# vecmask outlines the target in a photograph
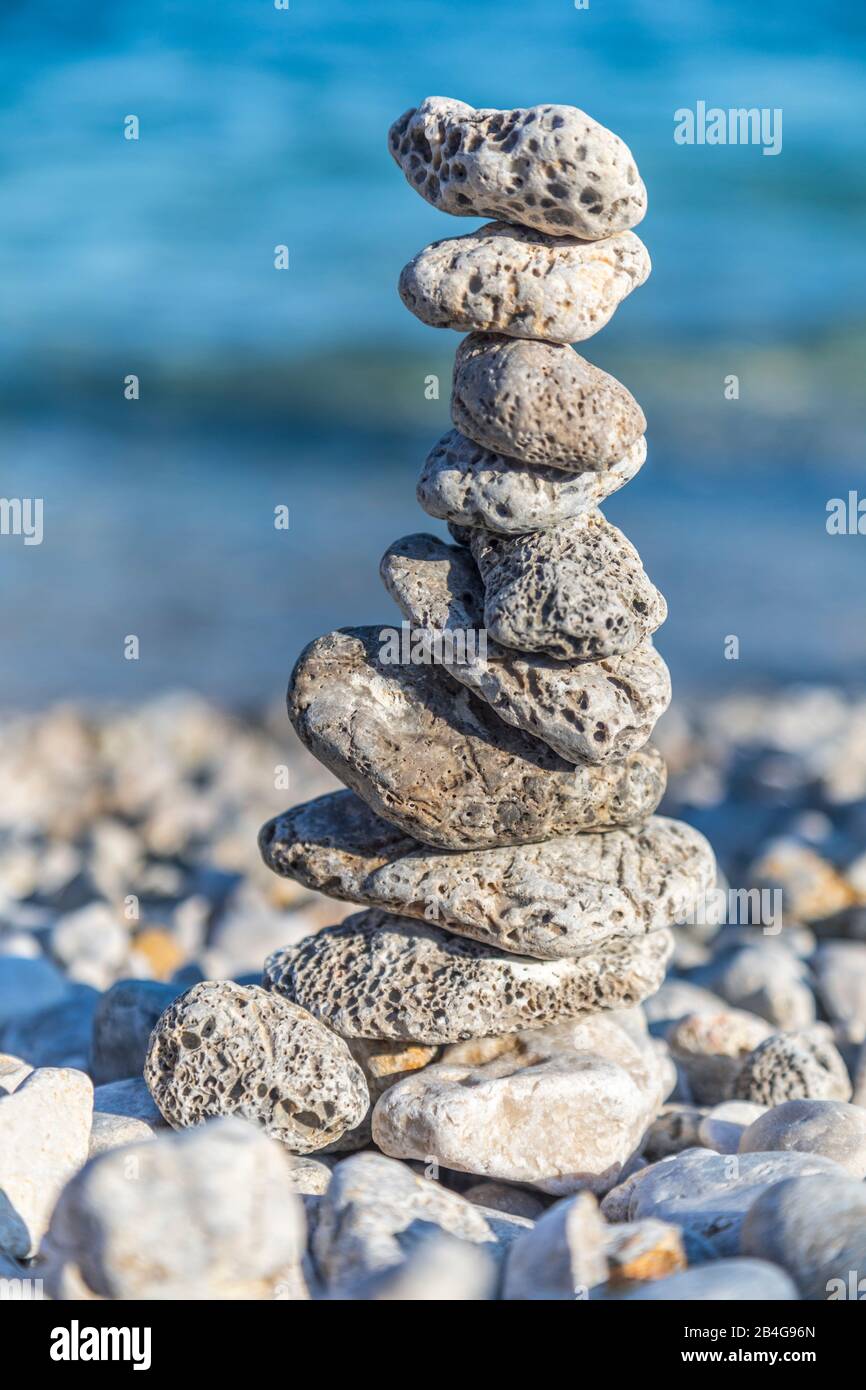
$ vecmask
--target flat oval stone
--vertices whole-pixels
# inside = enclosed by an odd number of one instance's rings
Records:
[[[575,1023],[537,1029],[501,1040],[497,1055],[476,1062],[473,1044],[448,1050],[442,1061],[393,1087],[377,1104],[373,1117],[373,1140],[386,1153],[406,1159],[435,1159],[445,1167],[528,1185],[558,1196],[584,1189],[604,1193],[615,1183],[664,1097],[664,1076],[649,1039],[640,1044],[612,1018],[599,1016]]]
[[[709,844],[694,828],[680,822],[653,816],[641,830],[599,832],[517,847],[450,853],[432,851],[403,836],[347,790],[295,807],[267,824],[259,836],[263,854],[270,868],[327,895],[433,923],[497,948],[544,959],[583,955],[610,941],[640,936],[666,926],[715,882],[715,861]]]
[[[620,1301],[666,1301],[673,1302],[696,1301],[798,1301],[796,1284],[776,1265],[764,1260],[744,1258],[728,1258],[686,1269],[659,1280],[632,1285],[616,1296]]]
[[[405,1038],[431,1044],[517,1032],[604,1009],[627,1009],[658,989],[672,950],[671,934],[663,929],[574,960],[541,961],[502,952],[433,927],[375,910],[361,913],[271,955],[265,963],[264,984],[313,1014],[344,1037]]]
[[[543,652],[561,661],[597,661],[629,652],[647,639],[667,617],[667,602],[647,577],[636,548],[597,511],[573,517],[544,532],[506,538],[476,529],[468,533],[469,544],[485,585],[484,619],[488,635],[503,646],[529,652]]]
[[[418,502],[432,516],[461,527],[481,527],[500,535],[517,535],[548,528],[568,518],[592,509],[634,477],[647,458],[646,437],[640,436],[621,458],[604,470],[594,469],[571,473],[559,468],[530,465],[489,451],[456,430],[450,430],[427,456],[416,490]]]
[[[638,1171],[605,1198],[601,1211],[612,1220],[635,1220],[652,1217],[673,1222],[681,1228],[685,1236],[708,1241],[714,1258],[738,1254],[740,1247],[740,1237],[743,1221],[752,1204],[769,1188],[786,1178],[821,1174],[823,1180],[844,1173],[833,1161],[819,1156],[796,1153],[752,1153],[735,1156],[718,1154],[705,1149],[692,1149]],[[744,1247],[746,1254],[761,1253]]]
[[[407,537],[390,546],[379,567],[386,587],[413,628],[429,630],[442,664],[451,676],[486,701],[504,721],[541,740],[568,762],[604,763],[625,757],[644,746],[672,698],[669,670],[648,640],[630,652],[598,663],[565,663],[544,655],[524,656],[491,640],[475,640],[484,625],[484,590],[476,564],[465,548],[447,545],[435,537],[421,534]]]
[[[390,128],[388,142],[390,152],[412,186],[434,207],[457,216],[494,217],[557,235],[569,233],[594,240],[637,225],[646,213],[647,195],[631,153],[622,140],[575,106],[550,104],[511,110],[479,109],[450,98],[431,96],[404,113]]]
[[[866,1178],[866,1112],[859,1106],[837,1101],[800,1099],[788,1101],[767,1110],[746,1128],[739,1141],[739,1152],[776,1151],[815,1153],[833,1159],[856,1178]]]
[[[586,241],[571,237],[557,237],[497,221],[461,237],[438,241],[418,253],[401,272],[398,288],[403,304],[427,325],[463,331],[492,331],[515,337],[567,343],[585,340],[605,326],[622,300],[649,277],[651,265],[647,249],[634,233],[625,231],[599,241]]]
[[[472,333],[460,342],[455,359],[451,404],[452,423],[464,434],[491,451],[526,463],[557,467],[568,472],[605,469],[622,459],[646,429],[646,417],[628,390],[614,378],[588,362],[567,345],[510,338],[504,335]]]
[[[164,1118],[176,1129],[197,1125],[216,1116],[236,1115],[257,1125],[295,1154],[306,1154],[329,1145],[362,1121],[369,1107],[369,1094],[364,1074],[352,1057],[346,1043],[295,1004],[258,987],[223,981],[199,983],[168,1007],[154,1029],[145,1066],[145,1080]]]
[[[307,646],[294,669],[289,692],[289,713],[297,733],[309,750],[385,819],[421,842],[447,849],[481,848],[538,841],[557,835],[643,822],[656,808],[665,788],[664,760],[653,750],[643,749],[617,765],[575,767],[557,756],[547,745],[501,722],[485,702],[477,699],[436,666],[406,662],[390,649],[394,628],[358,628],[334,632]]]

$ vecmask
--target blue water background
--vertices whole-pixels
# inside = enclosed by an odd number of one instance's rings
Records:
[[[0,704],[34,705],[62,695],[129,697],[184,684],[233,701],[259,701],[278,693],[302,642],[335,625],[396,619],[375,571],[385,545],[408,530],[442,530],[414,504],[414,484],[425,452],[447,426],[448,365],[458,336],[426,329],[402,308],[394,287],[401,265],[424,243],[477,225],[438,214],[411,191],[384,148],[389,122],[431,92],[493,107],[570,101],[617,130],[633,149],[650,192],[650,212],[640,230],[653,256],[654,274],[584,352],[633,388],[649,418],[650,462],[605,511],[636,542],[671,611],[659,640],[679,688],[730,688],[780,679],[866,678],[866,536],[827,536],[826,499],[865,487],[862,384],[866,333],[866,10],[852,3],[746,3],[742,0],[594,0],[582,11],[569,0],[292,1],[287,13],[265,0],[42,0],[5,0],[0,15],[0,424],[0,495],[44,497],[45,541],[37,548],[0,536]],[[676,146],[673,112],[697,103],[783,109],[783,152],[774,158],[753,147]],[[122,401],[123,377],[140,375],[141,400]],[[441,400],[424,399],[424,376],[441,375]],[[726,374],[740,375],[740,401],[723,400]],[[123,638],[139,635],[141,660],[123,660]],[[273,507],[290,507],[290,531],[273,530]],[[273,248],[289,245],[290,271],[273,270]],[[724,661],[724,637],[740,637],[740,661]],[[140,117],[140,140],[123,140],[126,115]]]

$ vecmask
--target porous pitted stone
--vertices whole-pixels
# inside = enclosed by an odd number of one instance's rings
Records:
[[[484,623],[489,636],[504,646],[532,653],[543,652],[561,661],[598,661],[632,651],[663,623],[668,613],[665,600],[646,575],[636,548],[597,511],[568,519],[547,531],[512,537],[499,537],[478,528],[468,532],[470,548],[484,582]]]
[[[551,656],[520,654],[485,637],[483,645],[474,636],[484,627],[484,587],[472,557],[463,547],[447,545],[431,535],[417,534],[398,540],[384,555],[380,569],[384,583],[413,628],[430,631],[432,648],[449,674],[487,702],[504,721],[543,741],[568,762],[604,763],[625,757],[643,746],[671,700],[670,672],[648,639],[628,653],[598,662],[561,662]]]
[[[344,1037],[405,1038],[431,1044],[517,1032],[600,1010],[629,1008],[659,987],[673,946],[670,933],[661,929],[634,941],[614,944],[576,960],[540,961],[505,953],[427,925],[371,909],[270,955],[265,965],[264,984],[307,1009]]]
[[[352,793],[343,790],[298,806],[265,825],[259,839],[269,867],[327,895],[429,922],[501,949],[544,959],[581,955],[613,940],[642,935],[668,925],[715,881],[715,860],[709,845],[692,826],[655,816],[640,829],[571,836],[525,846],[453,853],[432,851],[395,831]]]
[[[613,1014],[527,1031],[518,1035],[446,1049],[442,1061],[391,1088],[376,1105],[373,1117],[373,1139],[384,1152],[407,1159],[433,1157],[445,1167],[537,1187],[558,1196],[586,1187],[602,1193],[615,1184],[664,1097],[666,1077],[651,1039],[635,1040]]]
[[[647,428],[644,413],[627,389],[617,380],[578,355],[569,345],[510,338],[504,335],[472,333],[459,344],[455,360],[451,405],[452,422],[458,430],[493,452],[531,464],[552,466],[574,473],[606,468],[622,459]]]
[[[732,1093],[735,1098],[753,1101],[771,1107],[796,1099],[821,1099],[849,1101],[852,1093],[851,1081],[841,1055],[829,1039],[801,1032],[797,1034],[774,1033],[756,1046],[744,1060],[734,1080]]]
[[[176,1129],[196,1125],[215,1116],[235,1114],[258,1125],[294,1153],[307,1154],[333,1143],[362,1120],[370,1103],[364,1074],[352,1057],[345,1042],[296,1005],[258,987],[223,981],[199,983],[167,1008],[153,1031],[144,1076],[163,1117]]]
[[[384,818],[421,842],[450,850],[532,842],[584,830],[640,823],[654,811],[664,790],[665,767],[657,752],[645,748],[615,766],[573,766],[557,756],[547,745],[503,723],[487,705],[451,679],[440,667],[386,660],[389,628],[362,628],[337,631],[307,646],[294,669],[289,694],[289,713],[295,728],[306,747]]]
[[[630,151],[620,138],[573,105],[549,104],[511,110],[477,109],[452,98],[430,96],[403,114],[389,129],[389,150],[411,185],[434,207],[457,216],[494,217],[557,235],[570,234],[593,240],[633,227],[646,215],[647,194]]]
[[[595,242],[569,237],[553,237],[527,228],[496,221],[464,236],[435,242],[417,254],[401,273],[398,290],[405,306],[427,325],[463,331],[492,331],[514,337],[566,343],[587,339],[605,326],[622,300],[647,279],[651,269],[649,254],[639,238],[629,230]]]
[[[565,519],[593,508],[631,480],[646,461],[647,443],[642,434],[621,458],[605,469],[592,469],[571,473],[558,468],[529,465],[490,451],[456,430],[450,430],[434,447],[426,459],[416,490],[418,502],[432,516],[462,527],[481,527],[500,535],[517,535],[548,528]]]
[[[770,1036],[772,1030],[765,1020],[741,1010],[720,1008],[717,1012],[697,1012],[685,1015],[670,1026],[664,1037],[685,1084],[689,1099],[701,1105],[714,1106],[732,1098],[734,1084],[745,1059],[759,1043]],[[756,1097],[738,1095],[738,1099],[761,1099]]]

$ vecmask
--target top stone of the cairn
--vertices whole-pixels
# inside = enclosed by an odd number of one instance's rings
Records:
[[[512,110],[476,109],[458,100],[428,96],[419,107],[408,110],[389,130],[389,149],[411,184],[433,207],[458,216],[493,217],[558,236],[571,235],[593,241],[636,226],[646,214],[647,196],[632,155],[622,140],[576,107],[565,105],[546,105]]]

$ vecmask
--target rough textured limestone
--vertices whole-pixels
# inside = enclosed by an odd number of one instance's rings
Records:
[[[496,1213],[488,1214],[432,1180],[417,1176],[405,1165],[378,1154],[358,1154],[337,1164],[329,1187],[319,1207],[311,1244],[317,1270],[327,1290],[334,1295],[346,1291],[358,1280],[402,1265],[427,1241],[442,1231],[467,1242],[495,1249],[501,1233],[507,1233],[507,1223],[488,1219]],[[520,1233],[517,1217],[510,1220],[516,1224],[510,1234]]]
[[[622,459],[646,429],[646,418],[627,388],[566,345],[510,338],[504,335],[472,333],[461,342],[455,358],[451,402],[451,421],[459,431],[493,452],[531,464],[553,466],[577,474],[593,468],[602,470]]]
[[[787,1270],[804,1298],[819,1301],[858,1301],[863,1298],[866,1276],[866,1189],[862,1183],[846,1175],[794,1176],[770,1188],[755,1202],[742,1225],[741,1248],[745,1254],[761,1257]]]
[[[866,1112],[859,1106],[837,1101],[812,1099],[787,1101],[765,1112],[745,1129],[739,1141],[739,1152],[770,1151],[789,1151],[819,1154],[832,1159],[853,1176],[860,1179],[866,1178]]]
[[[269,867],[327,895],[435,924],[498,948],[543,959],[581,955],[611,941],[642,935],[669,925],[715,881],[715,860],[709,845],[692,826],[655,816],[640,829],[562,837],[539,844],[454,853],[431,850],[400,834],[349,791],[332,793],[296,807],[265,825],[259,837]]]
[[[650,1218],[629,1223],[612,1225],[607,1228],[606,1253],[609,1264],[608,1282],[613,1288],[662,1279],[686,1268],[687,1258],[679,1228],[674,1224]]]
[[[843,1059],[831,1041],[825,1038],[804,1033],[796,1034],[776,1033],[759,1043],[745,1059],[733,1083],[734,1098],[754,1101],[771,1107],[792,1099],[826,1099],[844,1101],[851,1100],[852,1086]]]
[[[671,699],[670,671],[648,640],[624,655],[598,662],[561,662],[550,656],[522,654],[485,638],[483,645],[474,637],[485,625],[484,589],[477,566],[465,548],[447,545],[433,536],[418,533],[394,543],[384,555],[379,569],[386,587],[412,626],[430,633],[432,647],[447,673],[485,700],[504,721],[543,741],[568,762],[604,763],[622,758],[644,746]]]
[[[485,702],[477,699],[436,666],[388,661],[386,629],[363,628],[338,631],[315,641],[302,654],[293,673],[289,694],[289,713],[300,738],[312,753],[384,818],[422,842],[451,850],[532,842],[567,833],[643,822],[656,808],[665,787],[664,761],[653,750],[643,749],[616,766],[573,766],[553,753],[547,745],[501,722]]]
[[[484,583],[484,623],[490,637],[504,646],[534,653],[543,652],[561,661],[597,661],[632,651],[663,623],[668,613],[665,600],[646,575],[636,548],[597,511],[571,518],[546,531],[506,538],[475,529],[469,533],[470,547]]]
[[[503,953],[432,927],[377,911],[367,911],[271,955],[265,965],[265,984],[308,1010],[344,1037],[405,1038],[431,1044],[517,1032],[600,1010],[629,1008],[658,988],[673,946],[670,933],[664,930],[572,960],[540,961]]]
[[[647,455],[646,437],[640,436],[622,458],[603,470],[593,469],[572,473],[557,468],[529,465],[490,451],[456,430],[451,430],[436,444],[426,459],[415,491],[420,505],[432,516],[462,527],[482,527],[497,534],[515,535],[548,528],[572,516],[592,509],[631,480],[643,465]]]
[[[53,1298],[163,1299],[167,1300],[304,1298],[300,1266],[306,1233],[303,1206],[295,1191],[285,1154],[260,1131],[236,1118],[224,1118],[187,1132],[163,1135],[150,1142],[106,1153],[92,1161],[65,1187],[52,1218],[47,1247],[46,1289]]]
[[[400,274],[399,292],[404,305],[427,325],[463,331],[490,331],[514,337],[571,343],[589,338],[607,324],[622,299],[646,281],[652,266],[645,246],[634,233],[626,231],[598,241],[584,241],[571,237],[553,237],[524,227],[495,222],[461,237],[438,241],[419,252]]]
[[[750,1207],[766,1189],[788,1177],[816,1174],[841,1175],[843,1171],[832,1161],[819,1156],[794,1153],[753,1153],[736,1156],[724,1155],[697,1148],[642,1169],[606,1196],[601,1209],[610,1220],[634,1220],[652,1216],[679,1225],[685,1236],[699,1237],[709,1243],[708,1254],[713,1258],[738,1254],[741,1225]]]
[[[373,1138],[382,1150],[397,1157],[421,1159],[430,1154],[446,1167],[532,1186],[557,1196],[584,1188],[603,1193],[619,1180],[622,1168],[635,1152],[643,1133],[664,1098],[667,1079],[654,1044],[646,1035],[639,1042],[613,1017],[600,1016],[501,1038],[448,1049],[441,1062],[391,1088],[377,1104],[373,1118]]]
[[[457,216],[494,217],[557,235],[569,233],[593,240],[633,227],[645,216],[647,194],[631,153],[622,140],[575,106],[549,104],[511,110],[477,109],[452,98],[432,96],[405,112],[390,128],[388,142],[390,152],[412,186],[434,207]]]
[[[64,1186],[87,1159],[93,1107],[93,1086],[87,1074],[73,1069],[40,1068],[27,1075],[11,1094],[0,1094],[0,1251],[23,1260],[37,1255],[54,1206]]]
[[[145,1079],[162,1114],[174,1128],[192,1127],[211,1117],[235,1114],[258,1125],[292,1152],[304,1154],[326,1147],[362,1121],[370,1104],[365,1077],[344,1042],[294,1004],[261,988],[222,981],[197,984],[167,1009],[154,1030],[145,1066]]]

